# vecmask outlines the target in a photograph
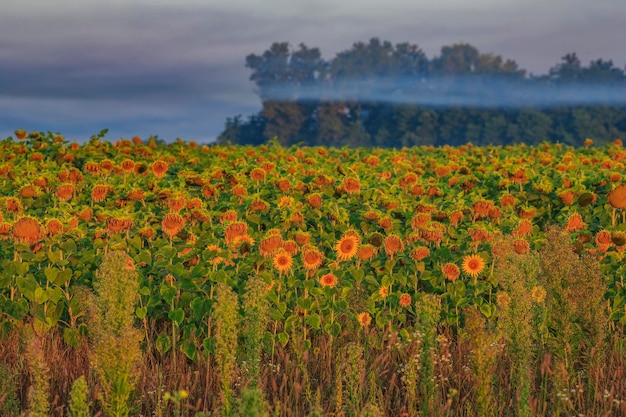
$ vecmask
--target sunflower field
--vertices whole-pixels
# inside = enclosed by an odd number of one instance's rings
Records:
[[[410,148],[396,149],[298,147],[284,148],[275,143],[257,147],[200,145],[179,140],[169,145],[153,138],[105,142],[104,132],[79,145],[58,134],[20,131],[0,144],[0,415],[45,415],[270,416],[517,416],[624,415],[626,411],[626,291],[624,287],[626,235],[626,151],[620,140],[599,148],[589,138],[581,149],[547,142],[538,146]]]

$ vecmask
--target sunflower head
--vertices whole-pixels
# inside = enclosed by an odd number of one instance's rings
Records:
[[[323,275],[320,279],[320,283],[322,287],[334,288],[338,283],[338,279],[337,278],[334,274],[330,273]]]
[[[608,199],[609,203],[613,208],[620,209],[626,207],[626,184],[620,184],[611,191],[608,195]]]
[[[357,319],[361,327],[368,327],[370,324],[372,319],[369,313],[365,312],[364,312],[357,314]]]
[[[335,248],[337,255],[337,260],[342,261],[348,260],[352,258],[357,254],[358,248],[360,242],[360,238],[357,234],[351,233],[350,231],[345,233],[335,246]]]
[[[273,258],[273,262],[274,266],[281,275],[289,272],[293,264],[293,260],[290,254],[284,250],[280,250],[275,254]]]
[[[473,255],[465,256],[462,265],[463,272],[471,277],[476,278],[484,270],[485,266],[485,260],[479,255],[475,254]]]
[[[24,216],[16,221],[13,226],[13,237],[16,242],[25,243],[32,245],[40,241],[44,236],[43,228],[37,219],[29,216]]]
[[[451,263],[447,263],[442,267],[442,271],[445,277],[450,281],[454,281],[458,278],[460,274],[460,270],[459,269],[455,264]]]

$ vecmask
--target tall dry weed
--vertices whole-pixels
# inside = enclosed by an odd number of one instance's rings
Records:
[[[223,415],[229,417],[233,414],[232,405],[233,401],[231,388],[234,378],[240,321],[238,297],[231,287],[224,283],[220,283],[217,287],[215,298],[216,302],[213,315],[215,326],[215,355],[220,375],[222,390],[222,395]]]
[[[128,256],[124,252],[114,251],[105,255],[93,285],[96,295],[91,299],[92,311],[90,319],[90,335],[92,342],[91,360],[101,384],[99,398],[106,416],[123,417],[130,415],[133,408],[129,402],[139,375],[138,364],[141,358],[140,344],[143,332],[133,326],[135,305],[138,296],[139,284],[138,274]]]

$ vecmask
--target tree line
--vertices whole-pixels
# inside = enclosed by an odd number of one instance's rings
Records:
[[[476,145],[536,144],[546,140],[579,146],[588,137],[600,144],[626,136],[626,72],[609,60],[597,59],[584,66],[575,53],[568,53],[544,75],[531,75],[514,61],[491,53],[482,53],[474,46],[464,43],[442,47],[439,55],[429,59],[417,45],[406,43],[394,44],[373,37],[368,43],[358,42],[329,61],[324,60],[318,48],[310,48],[303,44],[294,49],[287,43],[274,43],[261,55],[251,54],[246,57],[246,65],[252,72],[250,77],[262,102],[262,110],[244,119],[240,114],[227,120],[217,143],[261,144],[275,137],[282,145],[302,144],[313,146],[370,146],[397,147],[421,145],[456,145],[470,142]]]

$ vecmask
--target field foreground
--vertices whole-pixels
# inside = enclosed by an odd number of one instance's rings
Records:
[[[617,139],[611,146],[574,148],[548,142],[539,146],[376,149],[201,146],[180,141],[171,144],[137,138],[109,143],[96,136],[81,146],[53,133],[20,132],[0,143],[0,416],[42,416],[142,415],[147,416],[618,416],[626,414],[626,293],[624,282],[626,235],[626,150]]]

